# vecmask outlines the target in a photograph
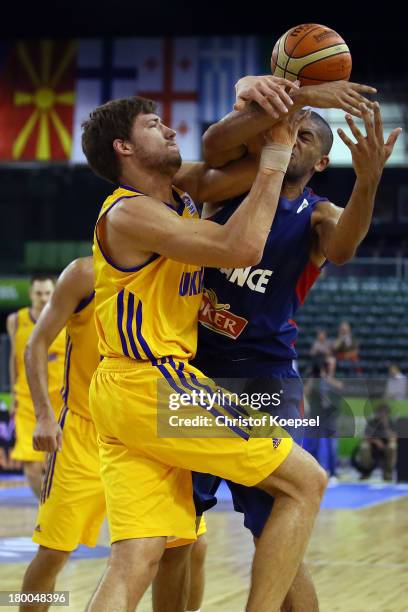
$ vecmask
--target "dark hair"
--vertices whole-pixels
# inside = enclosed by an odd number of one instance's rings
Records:
[[[333,133],[331,128],[327,121],[319,114],[312,110],[310,118],[317,128],[322,151],[325,156],[329,154],[333,144]]]
[[[156,112],[156,102],[137,96],[133,96],[128,98],[113,100],[101,105],[91,112],[89,119],[82,123],[82,149],[92,170],[102,178],[114,183],[118,182],[121,170],[120,161],[113,148],[113,140],[118,139],[128,140],[135,117],[141,113],[146,114]]]
[[[35,281],[39,281],[41,282],[49,280],[54,283],[55,281],[55,277],[51,274],[43,273],[39,272],[41,273],[33,273],[30,278],[30,286],[32,286]]]

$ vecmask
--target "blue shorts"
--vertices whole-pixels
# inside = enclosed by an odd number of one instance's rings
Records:
[[[300,418],[303,414],[303,384],[291,361],[260,363],[254,360],[246,360],[238,362],[220,363],[193,362],[197,367],[223,387],[234,393],[263,394],[269,394],[280,393],[281,401],[279,408],[268,407],[262,407],[263,411],[286,418]],[[272,509],[274,499],[265,492],[254,487],[248,487],[227,481],[232,497],[235,510],[244,514],[244,524],[252,533],[255,537],[259,537]],[[207,474],[193,473],[194,498],[198,516],[216,504],[216,493],[221,480]],[[298,444],[302,444],[303,434],[302,429],[292,430],[286,428]]]

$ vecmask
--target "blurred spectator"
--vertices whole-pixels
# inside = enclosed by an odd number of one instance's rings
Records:
[[[358,344],[352,333],[350,324],[346,321],[342,321],[339,326],[338,331],[338,335],[332,345],[335,357],[340,362],[339,365],[342,371],[346,371],[355,370],[356,373],[361,374],[362,372],[358,364],[359,361]]]
[[[333,348],[336,358],[342,360],[358,360],[358,345],[353,336],[350,324],[346,321],[342,321],[339,326],[338,331],[338,335],[336,339],[333,343]]]
[[[396,463],[397,440],[395,426],[391,418],[391,411],[388,403],[382,403],[377,406],[373,418],[368,421],[365,432],[365,436],[360,445],[358,455],[358,465],[356,466],[362,473],[361,479],[367,479],[377,466],[381,466],[383,473],[383,479],[387,481],[392,480],[393,471]]]
[[[316,337],[310,350],[310,354],[313,359],[314,363],[322,363],[326,357],[332,354],[332,350],[331,343],[328,339],[326,330],[322,329],[318,329],[316,333]]]
[[[305,383],[305,391],[308,395],[311,419],[320,416],[320,425],[314,438],[306,438],[304,448],[309,451],[326,471],[332,480],[337,479],[337,420],[340,410],[342,399],[340,392],[344,384],[336,378],[336,358],[330,355],[325,358],[320,370],[316,366],[314,371],[315,377]]]
[[[407,395],[407,377],[401,372],[400,368],[396,365],[391,365],[389,368],[389,374],[386,387],[385,394],[385,399],[396,400],[402,400],[406,399]]]

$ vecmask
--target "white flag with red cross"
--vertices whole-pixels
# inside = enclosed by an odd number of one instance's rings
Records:
[[[81,162],[85,161],[81,148],[81,124],[94,107],[108,100],[133,95],[138,95],[155,100],[158,104],[158,111],[164,123],[177,131],[177,140],[184,160],[199,160],[201,135],[198,111],[197,39],[185,38],[124,38],[111,41],[89,40],[79,41],[77,93],[77,100],[74,118],[74,142],[72,160]]]

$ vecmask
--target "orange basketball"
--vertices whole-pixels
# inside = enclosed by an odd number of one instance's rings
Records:
[[[271,61],[272,75],[286,78],[293,81],[299,78],[301,85],[309,85],[338,80],[348,80],[351,74],[352,60],[350,52],[347,45],[337,32],[325,26],[317,24],[303,24],[290,29],[277,41],[273,50]]]

